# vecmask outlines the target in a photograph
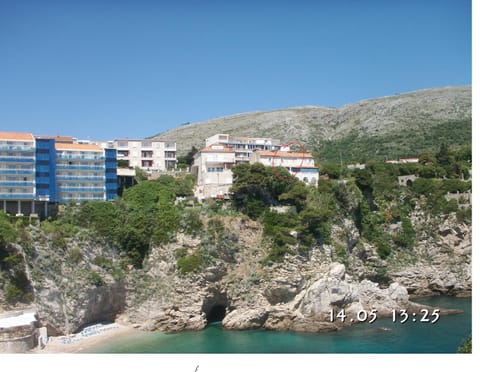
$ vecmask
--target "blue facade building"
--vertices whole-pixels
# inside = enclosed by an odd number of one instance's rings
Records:
[[[55,190],[56,186],[55,169],[55,140],[52,138],[36,138],[35,176],[36,186],[36,199],[40,201],[55,201]]]
[[[72,143],[74,139],[58,141],[53,137],[35,137],[29,133],[0,132],[0,210],[13,214],[39,214],[43,216],[48,215],[48,206],[52,204],[71,201],[78,202],[88,200],[111,200],[117,197],[117,172],[116,149],[104,149],[97,145]]]
[[[116,149],[105,149],[105,168],[106,200],[111,200],[116,198],[117,194],[118,187],[117,178],[117,159],[116,161],[117,154]]]

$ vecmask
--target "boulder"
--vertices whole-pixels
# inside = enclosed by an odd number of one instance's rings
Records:
[[[269,313],[266,309],[235,309],[226,315],[222,322],[223,327],[227,329],[243,330],[252,329],[257,329],[262,328],[264,324],[268,317]]]

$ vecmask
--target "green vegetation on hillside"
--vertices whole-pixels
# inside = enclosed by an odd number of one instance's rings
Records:
[[[6,301],[13,304],[19,302],[29,302],[33,299],[33,295],[27,275],[25,272],[25,262],[22,254],[15,251],[17,250],[8,249],[7,245],[14,242],[18,238],[18,233],[16,228],[9,220],[8,216],[0,210],[0,287],[4,292]]]
[[[369,135],[363,135],[357,131],[352,131],[340,139],[330,140],[321,140],[312,146],[317,159],[321,162],[329,161],[339,163],[358,162],[363,163],[369,160],[377,160],[381,161],[409,157],[417,157],[420,153],[434,151],[444,144],[450,147],[459,147],[472,142],[472,125],[471,120],[457,120],[421,127],[411,128],[407,130],[399,130],[373,136]]]
[[[429,214],[436,215],[457,212],[457,219],[469,224],[471,212],[458,209],[457,200],[446,201],[445,195],[450,192],[465,192],[471,189],[471,181],[465,179],[469,177],[471,150],[468,145],[458,149],[451,149],[443,145],[433,154],[424,153],[424,157],[432,160],[423,164],[392,164],[376,161],[367,162],[365,169],[348,170],[339,164],[328,163],[321,166],[322,173],[327,174],[330,178],[319,180],[317,188],[308,186],[297,180],[286,180],[284,172],[280,178],[271,169],[260,164],[248,165],[239,165],[233,168],[234,182],[232,187],[234,208],[252,218],[260,220],[264,226],[264,236],[270,247],[265,263],[281,260],[286,253],[304,253],[323,244],[332,244],[332,228],[334,224],[341,226],[344,218],[353,218],[362,238],[376,248],[379,256],[385,259],[394,251],[414,248],[416,233],[410,219],[410,215],[417,204],[422,205]],[[397,176],[414,173],[417,177],[410,187],[400,186]],[[339,260],[345,260],[348,254],[339,246],[338,255]],[[280,212],[272,207],[291,207]],[[425,168],[434,168],[437,172],[425,172]],[[438,173],[444,178],[432,178]]]
[[[62,245],[66,238],[75,234],[75,229],[86,228],[93,232],[95,237],[103,239],[113,248],[119,250],[126,263],[132,264],[137,267],[141,267],[143,260],[148,253],[151,244],[159,244],[171,241],[180,227],[182,217],[181,210],[175,203],[176,197],[192,196],[193,176],[189,175],[181,179],[176,179],[170,176],[163,176],[153,181],[142,181],[137,185],[124,191],[123,196],[112,202],[102,202],[94,201],[84,202],[79,205],[69,205],[66,209],[56,220],[42,222],[43,230],[55,234],[51,236]]]

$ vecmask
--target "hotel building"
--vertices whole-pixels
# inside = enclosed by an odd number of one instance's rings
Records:
[[[318,179],[318,170],[315,166],[313,156],[309,153],[290,152],[288,146],[282,147],[279,140],[267,138],[258,138],[236,137],[225,134],[217,134],[206,139],[206,146],[195,155],[192,172],[197,178],[197,183],[195,189],[195,196],[201,200],[208,198],[222,198],[226,197],[233,182],[232,168],[234,164],[259,162],[267,166],[280,167],[286,168],[292,176],[308,184],[316,186]]]
[[[36,196],[35,163],[35,140],[32,134],[26,133],[14,133],[0,132],[0,207],[5,211],[9,208],[15,208],[16,212],[21,213],[22,204],[29,204],[30,209],[35,207],[31,205]]]
[[[279,140],[268,138],[260,138],[238,137],[227,134],[217,134],[210,137],[205,140],[207,147],[216,144],[222,144],[232,149],[235,153],[235,164],[244,163],[249,163],[253,152],[257,150],[272,151],[276,151],[281,148],[281,144]]]
[[[141,140],[125,139],[117,139],[113,141],[113,146],[117,151],[117,160],[128,160],[128,167],[138,167],[150,173],[151,172],[166,171],[175,168],[176,164],[176,143],[172,142],[146,139]]]
[[[115,198],[117,193],[116,164],[116,157],[114,149],[103,149],[97,145],[90,144],[56,143],[55,146],[56,156],[55,167],[56,189],[56,201],[60,202],[64,202],[72,200],[76,201],[91,200],[110,200]]]
[[[54,203],[71,201],[98,200],[112,200],[117,196],[116,149],[103,149],[97,145],[73,143],[73,139],[66,137],[57,137],[40,136],[36,137],[29,133],[22,133],[0,132],[0,210],[13,214],[38,214],[44,216],[48,215],[48,206]]]

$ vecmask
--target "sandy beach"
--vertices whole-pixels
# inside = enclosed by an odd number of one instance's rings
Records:
[[[114,338],[131,333],[140,332],[131,326],[115,323],[99,326],[96,332],[80,333],[68,336],[50,337],[49,338],[48,342],[43,349],[38,347],[31,352],[36,353],[80,353],[105,343]]]

